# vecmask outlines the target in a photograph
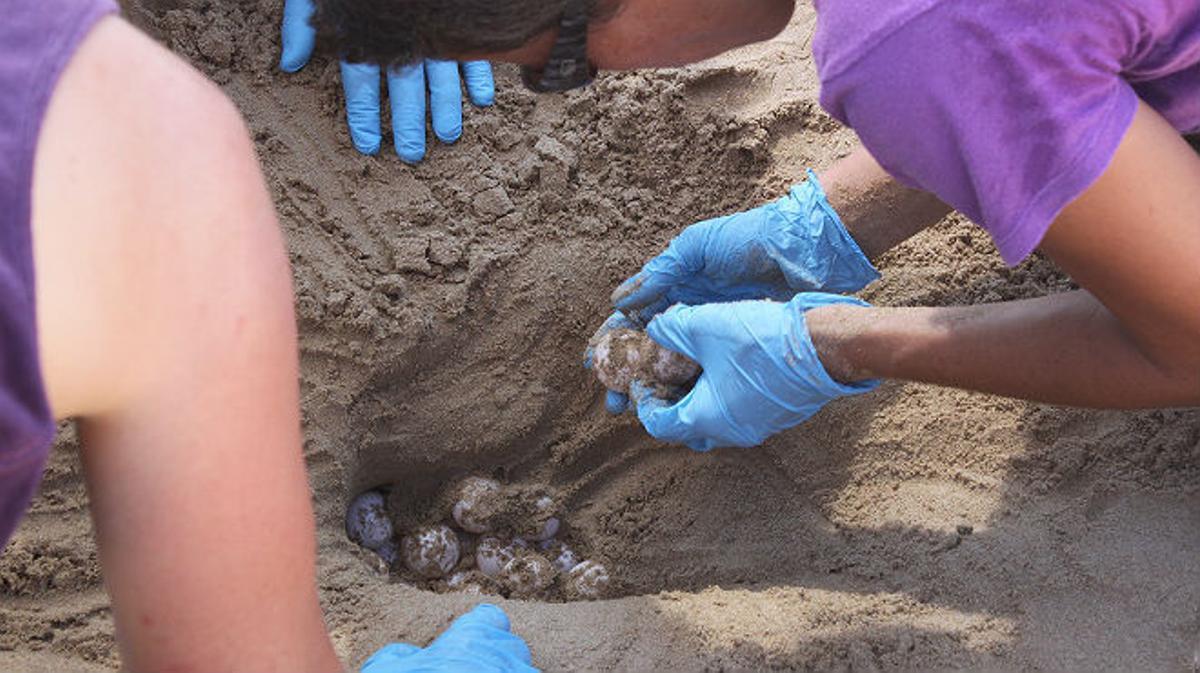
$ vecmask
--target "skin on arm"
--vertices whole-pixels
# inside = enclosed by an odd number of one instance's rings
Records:
[[[1057,217],[1040,246],[1085,289],[1031,300],[970,307],[928,308],[884,308],[826,307],[808,312],[807,323],[826,367],[838,379],[895,378],[959,387],[1027,399],[1078,406],[1129,408],[1200,405],[1200,228],[1200,159],[1161,116],[1143,104],[1104,175]]]
[[[944,218],[952,209],[931,193],[906,187],[898,182],[883,169],[863,146],[859,145],[851,154],[836,162],[818,176],[830,203],[845,225],[848,231],[869,259],[874,259],[914,235]]]
[[[135,670],[340,670],[322,620],[315,584],[315,529],[301,448],[298,411],[298,365],[290,277],[281,235],[246,131],[234,107],[201,76],[119,19],[106,19],[88,36],[61,79],[43,126],[35,168],[34,229],[40,349],[48,395],[56,415],[79,417],[93,517],[125,667]]]

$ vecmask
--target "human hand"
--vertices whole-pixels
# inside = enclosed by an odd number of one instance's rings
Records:
[[[648,262],[641,271],[620,285],[613,293],[613,303],[619,311],[644,322],[677,302],[690,305],[751,299],[772,299],[784,302],[801,291],[844,292],[856,291],[880,276],[846,230],[825,196],[815,175],[810,169],[807,181],[792,188],[784,198],[751,210],[692,224],[673,240],[665,251]]]
[[[407,163],[416,163],[424,159],[426,148],[426,90],[429,95],[430,116],[435,135],[444,143],[456,142],[462,133],[462,100],[460,70],[470,99],[476,106],[491,106],[494,101],[494,82],[490,64],[485,61],[456,62],[452,61],[427,60],[422,63],[388,70],[387,77],[395,149],[400,158]],[[364,154],[377,154],[381,145],[380,66],[366,63],[353,64],[342,61],[341,73],[347,108],[347,120],[354,147]],[[282,51],[280,66],[285,72],[297,72],[308,62],[315,44],[315,29],[309,22],[315,8],[312,0],[285,0],[282,28]]]
[[[678,401],[656,398],[648,387],[636,382],[629,388],[640,420],[651,435],[665,442],[682,443],[699,452],[725,446],[756,446],[772,435],[807,420],[832,399],[873,390],[879,383],[872,380],[843,384],[831,378],[818,356],[805,322],[805,312],[812,308],[839,303],[867,306],[861,300],[836,294],[801,293],[786,303],[765,300],[695,306],[676,306],[659,315],[645,328],[650,337],[662,346],[697,361],[703,370],[693,389]]]
[[[532,666],[530,651],[522,639],[511,632],[508,618],[500,608],[490,604],[480,604],[471,611],[459,617],[437,638],[424,649],[409,644],[395,643],[382,647],[361,666],[362,673],[538,673]]]

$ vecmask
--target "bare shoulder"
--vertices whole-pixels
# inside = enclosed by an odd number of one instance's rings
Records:
[[[63,75],[52,97],[39,143],[38,178],[55,179],[64,165],[90,171],[89,185],[97,179],[119,180],[141,187],[175,178],[182,171],[193,172],[227,162],[244,163],[254,155],[244,126],[235,107],[219,89],[182,60],[121,19],[113,17],[102,20],[80,46]],[[94,171],[98,162],[104,170]]]
[[[120,18],[111,17],[101,21],[81,45],[69,64],[55,93],[55,98],[86,100],[91,113],[87,116],[98,126],[102,124],[109,130],[126,130],[138,133],[144,145],[158,133],[174,135],[174,142],[187,143],[191,138],[212,139],[204,133],[179,134],[186,124],[206,121],[223,131],[222,124],[242,129],[238,113],[226,96],[211,82],[184,61]]]
[[[268,280],[242,278],[226,267],[236,264],[247,273],[271,274],[269,284],[282,297],[290,289],[274,276],[286,278],[280,235],[248,133],[235,107],[219,89],[191,67],[120,18],[106,18],[94,28],[71,59],[52,96],[39,139],[34,172],[32,221],[38,304],[38,330],[47,388],[53,407],[60,416],[87,412],[114,401],[121,392],[111,382],[118,379],[132,389],[142,384],[130,366],[117,363],[139,362],[149,372],[176,354],[167,350],[200,331],[188,323],[190,313],[216,288],[229,294],[241,286],[262,287]],[[94,382],[108,382],[99,400]],[[239,284],[228,290],[213,278]]]

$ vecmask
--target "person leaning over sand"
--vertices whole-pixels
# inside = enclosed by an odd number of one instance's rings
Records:
[[[621,313],[605,325],[644,324],[652,339],[699,362],[705,372],[682,400],[657,399],[646,386],[632,386],[639,418],[653,436],[704,451],[719,446],[752,446],[811,417],[831,398],[873,390],[881,378],[907,379],[1059,404],[1116,408],[1200,406],[1200,159],[1180,134],[1200,132],[1200,0],[898,0],[819,0],[814,48],[824,109],[857,132],[864,146],[772,204],[690,226],[612,295]],[[678,66],[778,34],[794,10],[794,0],[318,0],[318,28],[334,37],[347,59],[401,64],[426,57],[481,58],[519,63],[534,89],[559,91],[586,84],[598,69]],[[953,206],[989,231],[1006,262],[1014,265],[1039,248],[1082,288],[1037,299],[965,307],[877,308],[838,293],[859,290],[879,275],[869,261],[944,216]],[[629,400],[612,393],[608,407],[618,412]]]
[[[315,532],[299,432],[297,347],[288,264],[280,231],[245,128],[231,103],[197,73],[117,17],[112,0],[9,0],[0,29],[0,542],[7,543],[40,480],[57,418],[78,418],[92,514],[123,662],[133,670],[333,671],[341,668],[325,630],[315,585]],[[371,673],[414,670],[449,670],[467,660],[473,670],[530,671],[528,650],[495,606],[482,606],[462,617],[426,649],[396,644],[383,648],[363,668]]]

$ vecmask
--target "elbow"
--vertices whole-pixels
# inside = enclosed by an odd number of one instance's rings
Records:
[[[1158,372],[1168,392],[1167,406],[1200,407],[1200,324],[1189,330],[1185,337],[1176,342],[1176,346],[1172,348],[1159,348],[1149,352],[1143,348],[1143,353]]]

